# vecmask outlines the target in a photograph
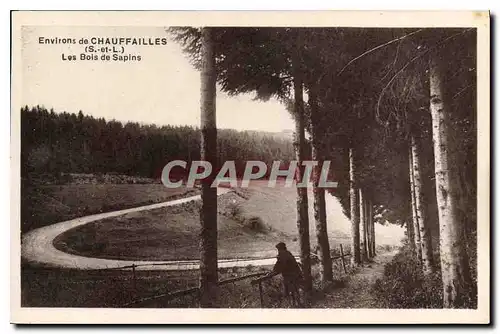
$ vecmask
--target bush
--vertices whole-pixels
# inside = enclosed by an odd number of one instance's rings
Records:
[[[376,251],[377,250],[379,252],[390,252],[394,250],[399,247],[399,246],[387,244],[382,244],[384,245],[377,245]]]
[[[240,205],[240,204],[235,201],[231,201],[227,206],[228,213],[229,217],[233,219],[238,221],[241,219],[242,213],[242,209]]]
[[[245,226],[251,230],[253,231],[260,232],[264,232],[266,231],[266,227],[264,223],[261,218],[256,216],[252,216],[252,217],[245,219]]]
[[[407,247],[404,247],[393,259],[390,263],[386,264],[384,271],[384,277],[377,280],[373,288],[375,293],[383,307],[392,308],[442,308],[442,287],[441,276],[439,270],[434,274],[428,277],[424,276],[418,263]]]

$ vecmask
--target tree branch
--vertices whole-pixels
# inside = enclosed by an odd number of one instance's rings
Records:
[[[458,91],[452,98],[452,100],[454,99],[464,92],[464,91],[474,85],[472,84],[470,84],[466,86]]]
[[[371,53],[379,49],[396,42],[416,34],[424,30],[423,28],[417,30],[413,32],[397,38],[380,45],[377,46],[371,49],[366,51],[360,55],[354,58],[345,65],[337,74],[338,77],[350,64],[351,64],[362,57]]]
[[[389,69],[385,75],[379,80],[379,82],[383,81],[390,73],[395,67],[397,62],[398,57],[400,48],[402,43],[402,40],[400,40],[397,47],[394,60],[391,67],[389,64]]]

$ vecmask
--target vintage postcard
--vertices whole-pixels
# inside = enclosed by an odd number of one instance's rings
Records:
[[[489,12],[312,12],[16,11],[12,13],[11,208],[11,319],[13,323],[183,324],[204,323],[293,324],[490,323],[490,219],[489,215],[490,153]]]

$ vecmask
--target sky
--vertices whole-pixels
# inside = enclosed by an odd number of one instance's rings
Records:
[[[30,26],[23,28],[22,73],[22,105],[41,105],[59,112],[65,111],[77,113],[81,109],[85,114],[111,119],[161,125],[200,125],[200,74],[192,66],[180,46],[170,38],[164,27],[92,27]],[[253,95],[243,95],[232,97],[217,91],[217,126],[221,128],[244,129],[276,132],[293,129],[293,120],[283,106],[273,99],[267,102],[253,101]],[[124,55],[140,55],[142,60],[125,62],[109,61],[80,60],[80,54],[85,52],[85,45],[78,44],[80,38],[105,37],[145,38],[168,37],[167,45],[151,46],[124,46]],[[77,44],[40,44],[40,38],[75,38]],[[75,54],[77,61],[63,60],[63,53],[65,59]]]

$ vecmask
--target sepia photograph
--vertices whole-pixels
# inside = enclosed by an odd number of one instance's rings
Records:
[[[11,172],[13,185],[11,204],[11,321],[17,323],[437,323],[490,323],[489,114],[489,12],[263,12],[16,12],[12,13],[12,47]]]

